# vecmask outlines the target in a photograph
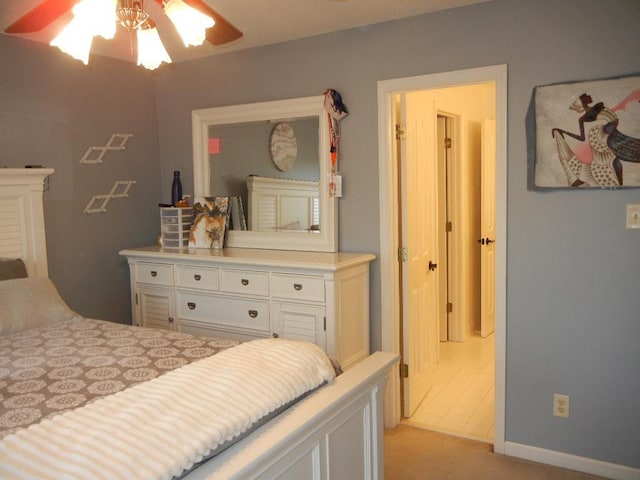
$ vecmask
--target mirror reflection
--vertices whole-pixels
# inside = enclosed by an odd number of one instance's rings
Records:
[[[232,203],[230,219],[237,229],[228,229],[225,238],[225,247],[330,252],[337,252],[338,228],[338,201],[328,193],[331,164],[329,128],[324,95],[262,102],[205,108],[192,111],[193,142],[194,202],[203,197],[220,196],[229,197]],[[239,201],[245,214],[233,220],[233,201]]]
[[[211,196],[228,196],[232,198],[230,229],[266,232],[319,232],[320,225],[319,185],[320,181],[319,154],[319,116],[312,116],[277,120],[265,120],[228,124],[208,125],[209,191]]]

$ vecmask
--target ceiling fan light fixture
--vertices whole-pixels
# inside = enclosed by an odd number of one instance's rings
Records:
[[[149,19],[137,29],[137,43],[138,59],[137,64],[141,65],[150,70],[158,68],[163,62],[170,63],[172,62],[161,40],[156,27],[155,22]]]
[[[119,24],[128,29],[132,57],[134,53],[136,40],[133,33],[144,27],[146,21],[150,19],[143,0],[40,0],[38,4],[6,28],[4,33],[15,34],[31,34],[41,32],[70,13],[73,14],[50,44],[87,64],[94,37],[101,36],[107,39],[112,39]],[[205,39],[214,46],[222,45],[237,40],[244,34],[208,5],[207,0],[154,0],[162,6],[169,19],[173,23],[186,47],[193,45],[201,45]],[[217,22],[218,26],[211,29]]]
[[[178,32],[186,47],[200,45],[204,42],[206,35],[206,29],[211,28],[215,23],[213,19],[188,5],[182,0],[169,0],[164,3],[164,11],[171,20]]]
[[[132,54],[134,51],[133,32],[136,31],[138,55],[138,64],[150,69],[154,69],[164,62],[171,64],[171,60],[159,36],[155,23],[144,8],[144,0],[81,0],[72,7],[73,18],[50,43],[71,56],[87,64],[94,36],[101,36],[108,40],[114,37],[117,24],[124,26],[132,37]],[[181,0],[157,0],[162,2],[165,12],[176,28],[185,46],[201,45],[206,37],[206,30],[216,24],[213,18],[190,6]]]
[[[149,14],[144,9],[144,2],[140,0],[119,0],[117,3],[117,19],[120,24],[131,32],[141,27],[149,18]]]

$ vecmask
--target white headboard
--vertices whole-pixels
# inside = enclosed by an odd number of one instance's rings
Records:
[[[48,269],[45,232],[43,202],[44,180],[55,171],[53,169],[43,168],[0,168],[0,257],[7,258],[21,258],[25,263],[29,276],[48,276]]]
[[[248,176],[247,182],[249,209],[248,220],[249,230],[268,231],[312,231],[319,226],[319,182],[254,176]]]

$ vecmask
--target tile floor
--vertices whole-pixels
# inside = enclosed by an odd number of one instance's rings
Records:
[[[494,410],[494,334],[484,339],[475,334],[463,343],[445,342],[440,343],[440,361],[434,372],[433,386],[413,416],[403,421],[405,424],[491,443],[493,442]]]

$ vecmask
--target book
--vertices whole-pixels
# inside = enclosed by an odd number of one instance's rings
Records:
[[[244,214],[242,199],[240,196],[235,196],[230,199],[231,203],[230,207],[231,217],[231,228],[234,230],[247,230],[246,218]]]

